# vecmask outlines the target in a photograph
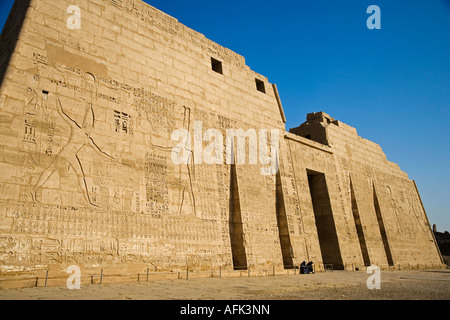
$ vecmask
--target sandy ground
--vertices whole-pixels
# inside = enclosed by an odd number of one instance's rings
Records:
[[[70,290],[64,287],[30,288],[7,290],[0,290],[0,300],[450,300],[450,270],[441,270],[437,271],[407,271],[381,272],[381,290],[371,290],[367,288],[366,282],[370,275],[363,272],[349,272],[339,271],[307,275],[297,275],[269,277],[237,278],[177,280],[164,280],[146,283],[88,285],[82,286],[81,290]]]

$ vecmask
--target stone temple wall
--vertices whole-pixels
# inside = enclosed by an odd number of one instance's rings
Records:
[[[247,66],[243,57],[209,40],[158,10],[138,0],[76,0],[81,12],[81,30],[67,27],[69,0],[17,0],[1,36],[0,73],[0,268],[1,273],[42,271],[52,266],[62,269],[74,264],[89,268],[107,268],[123,270],[153,268],[172,270],[189,266],[200,270],[218,267],[225,269],[291,268],[305,260],[313,260],[319,269],[325,264],[350,270],[361,269],[368,265],[414,267],[419,265],[442,266],[442,261],[415,184],[395,164],[388,162],[380,147],[358,136],[356,130],[322,113],[309,115],[306,123],[289,134],[285,129],[285,118],[276,86]],[[202,152],[210,144],[204,137],[211,128],[226,136],[229,130],[281,131],[277,159],[278,171],[266,174],[268,163],[248,163],[254,151],[249,142],[246,146],[246,163],[226,164],[227,141],[217,139],[215,155],[224,161],[210,164]],[[189,142],[204,138],[200,146],[194,142],[182,153],[189,159],[184,165],[173,162],[173,153],[181,141],[172,138],[177,129],[190,133]],[[272,143],[268,155],[275,149]]]
[[[356,129],[333,119],[324,113],[308,114],[309,120],[298,128],[291,129],[288,137],[296,133],[295,140],[304,143],[317,143],[310,140],[315,138],[325,142],[329,149],[325,158],[327,163],[318,165],[317,156],[307,154],[306,146],[301,146],[297,143],[296,149],[299,169],[303,176],[303,185],[307,182],[307,169],[317,170],[326,174],[332,207],[343,261],[345,265],[353,264],[357,266],[372,264],[382,266],[400,266],[406,268],[418,265],[442,264],[442,260],[415,183],[395,164],[387,160],[379,145],[358,136]],[[323,161],[323,156],[319,158]],[[307,198],[306,203],[310,202]]]

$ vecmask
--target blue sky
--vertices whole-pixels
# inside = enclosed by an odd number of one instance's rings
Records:
[[[296,127],[305,121],[307,112],[325,111],[333,117],[357,128],[360,135],[381,145],[389,160],[398,163],[418,185],[431,224],[437,224],[440,231],[450,230],[450,169],[449,126],[447,122],[450,116],[450,0],[344,0],[340,1],[326,0],[307,1],[291,0],[280,1],[252,0],[242,1],[170,0],[152,0],[146,2],[175,17],[182,23],[220,44],[244,56],[248,65],[255,71],[268,77],[270,82],[277,84],[288,121],[285,128]],[[365,12],[373,4],[381,7],[381,30],[369,30],[365,25],[370,15]],[[0,0],[0,27],[2,28],[13,1]]]

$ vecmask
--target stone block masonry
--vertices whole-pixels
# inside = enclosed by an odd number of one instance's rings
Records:
[[[292,268],[305,260],[314,261],[318,271],[326,264],[349,270],[362,270],[369,264],[395,268],[442,267],[443,263],[414,182],[394,164],[389,162],[379,146],[358,136],[356,130],[322,113],[308,115],[308,122],[289,133],[284,129],[286,121],[276,86],[247,66],[243,57],[213,42],[164,13],[138,0],[106,0],[76,1],[81,11],[81,29],[69,29],[67,8],[74,3],[64,0],[17,0],[1,36],[0,72],[0,272],[6,274],[20,272],[30,274],[51,268],[62,270],[73,264],[88,269],[121,270],[185,270],[187,265],[194,270]],[[220,130],[225,137],[227,129],[279,130],[281,134],[278,153],[279,169],[274,175],[261,175],[262,164],[197,164],[193,158],[185,164],[174,164],[170,155],[178,143],[170,138],[178,128],[194,134],[195,121],[202,123],[204,130]]]

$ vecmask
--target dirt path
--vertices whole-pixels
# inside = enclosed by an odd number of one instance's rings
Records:
[[[407,271],[387,272],[381,273],[381,290],[368,290],[366,283],[369,275],[364,272],[349,272],[339,271],[309,275],[299,275],[268,277],[177,280],[164,280],[147,283],[111,284],[81,286],[81,290],[69,290],[65,288],[31,288],[8,290],[0,290],[0,300],[337,300],[450,300],[450,270],[440,271]]]

